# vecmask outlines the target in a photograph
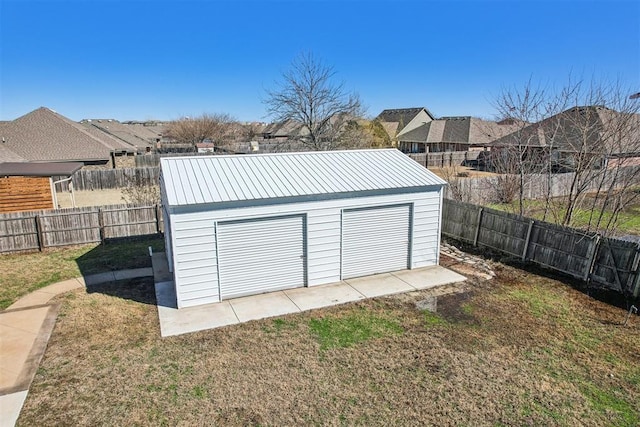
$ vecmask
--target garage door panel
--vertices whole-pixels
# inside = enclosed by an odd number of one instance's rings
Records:
[[[344,279],[380,273],[405,269],[409,267],[410,245],[411,205],[406,205],[392,206],[353,210],[344,210],[343,215],[343,232],[342,275]]]
[[[221,298],[226,299],[246,295],[304,286],[306,277],[305,246],[304,235],[305,231],[304,216],[294,216],[222,223],[218,223],[218,256]]]

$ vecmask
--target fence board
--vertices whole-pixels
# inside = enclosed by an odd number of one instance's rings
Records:
[[[162,212],[158,205],[113,205],[102,207],[88,207],[0,214],[0,253],[14,252],[80,244],[100,242],[110,238],[150,235],[162,232],[164,228]]]
[[[35,217],[35,213],[31,212],[22,212],[20,213],[5,213],[0,215],[0,252],[13,252],[27,250],[33,250],[39,248]]]
[[[107,169],[82,169],[76,172],[72,178],[73,186],[75,190],[97,190],[121,188],[127,187],[131,183],[138,185],[158,185],[160,173],[159,167],[146,167]],[[56,191],[69,191],[68,181],[56,184]],[[65,178],[66,177],[53,177],[54,181]]]
[[[598,235],[585,233],[579,230],[530,219],[512,214],[452,200],[445,199],[443,204],[442,233],[446,236],[479,246],[488,247],[502,253],[518,257],[545,267],[553,269],[599,286],[616,290],[626,295],[637,295],[640,291],[640,244],[609,238],[602,238]]]

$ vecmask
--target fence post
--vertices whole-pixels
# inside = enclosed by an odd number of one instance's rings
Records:
[[[484,208],[480,207],[479,211],[478,212],[476,228],[473,245],[476,246],[478,241],[482,216]]]
[[[99,207],[98,210],[98,217],[99,231],[100,239],[101,243],[104,243],[105,239],[104,221],[103,212],[103,208]]]
[[[37,215],[33,218],[35,219],[36,233],[38,243],[38,247],[39,251],[41,251],[45,248],[44,239],[44,234],[42,225],[40,215]]]
[[[529,245],[533,227],[535,221],[531,220],[529,224],[528,230],[522,255],[522,261],[526,261],[526,259],[528,252]]]
[[[596,258],[600,242],[601,237],[598,233],[595,239],[591,243],[589,250],[589,255],[588,260],[587,267],[583,276],[583,281],[590,281],[595,265]]]
[[[160,217],[161,213],[160,210],[160,206],[161,205],[157,204],[155,206],[155,213],[156,227],[157,233],[160,233],[161,232],[160,221]]]

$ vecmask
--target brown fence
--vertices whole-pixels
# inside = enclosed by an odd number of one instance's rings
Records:
[[[413,160],[428,168],[440,168],[460,166],[469,161],[477,160],[478,156],[481,151],[460,151],[458,152],[448,152],[426,153],[416,153],[408,154]]]
[[[2,214],[0,216],[0,252],[13,252],[31,250],[41,250],[45,248],[78,244],[103,242],[105,239],[156,234],[163,231],[162,211],[158,205],[151,206],[139,205],[113,205],[111,206],[49,210]]]
[[[640,290],[640,245],[632,242],[609,238],[567,227],[563,227],[548,223],[466,203],[444,199],[442,233],[446,236],[469,243],[475,246],[487,247],[499,252],[550,268],[591,283],[596,286],[612,289],[624,294],[638,297]]]
[[[160,172],[159,167],[137,167],[135,168],[101,169],[82,169],[76,172],[72,178],[73,185],[75,190],[97,190],[123,188],[132,183],[140,185],[158,185]],[[56,191],[68,191],[68,182],[56,184]],[[54,181],[67,177],[53,177]]]

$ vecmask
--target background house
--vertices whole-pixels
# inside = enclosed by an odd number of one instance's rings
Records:
[[[512,121],[494,122],[468,116],[460,116],[458,117],[444,117],[424,123],[411,130],[398,135],[398,148],[405,153],[414,153],[464,151],[475,149],[481,149],[491,142],[513,132],[517,126]]]
[[[434,116],[424,107],[417,108],[385,109],[374,119],[381,123],[381,124],[389,136],[392,142],[398,141],[397,137],[433,120]]]
[[[517,130],[487,144],[493,150],[517,150],[532,158],[544,158],[551,155],[551,161],[555,168],[561,170],[573,170],[579,160],[584,163],[588,156],[590,165],[600,167],[612,159],[631,158],[640,158],[640,114],[623,113],[601,106],[580,106],[569,109],[533,124],[516,126]]]

